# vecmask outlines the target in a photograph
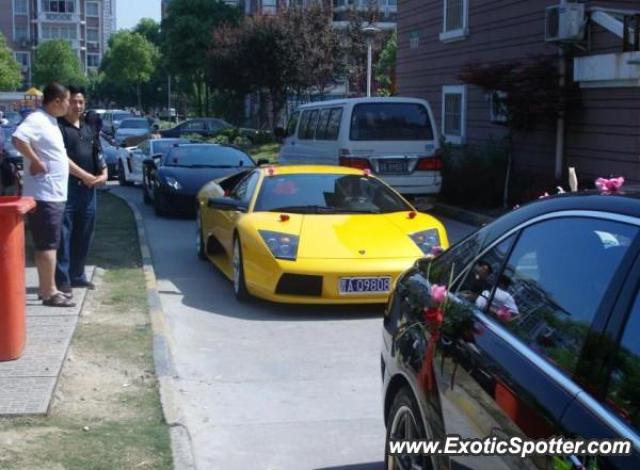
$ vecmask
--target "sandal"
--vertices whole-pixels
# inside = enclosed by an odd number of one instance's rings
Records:
[[[75,307],[76,303],[65,297],[60,291],[47,299],[43,300],[42,303],[44,306],[59,307]]]
[[[65,293],[67,292],[58,291],[58,294],[62,294],[65,298],[70,299],[74,298],[73,297],[73,292]],[[43,296],[40,294],[38,294],[37,299],[40,300],[44,300]]]

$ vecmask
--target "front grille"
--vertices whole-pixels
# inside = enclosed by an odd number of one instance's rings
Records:
[[[322,276],[293,274],[285,273],[281,277],[276,288],[276,294],[306,296],[321,296],[322,292],[322,284],[323,280]]]

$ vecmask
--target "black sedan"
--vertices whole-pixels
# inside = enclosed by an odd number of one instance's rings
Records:
[[[193,134],[197,134],[206,137],[215,137],[221,132],[227,129],[232,129],[235,127],[222,119],[214,118],[197,118],[193,119],[189,119],[169,129],[160,130],[159,132],[162,137],[172,137],[177,138]]]
[[[529,469],[639,469],[640,461],[640,192],[629,191],[625,194],[600,194],[560,195],[526,205],[489,224],[435,258],[421,260],[400,277],[385,310],[381,364],[387,434],[386,469],[446,468]],[[536,445],[539,455],[446,456],[432,450],[420,456],[395,447],[407,439],[443,444],[455,434],[461,439],[488,439],[486,453],[501,442],[501,450],[517,450],[519,439],[623,439],[618,451],[628,455],[608,455],[608,443],[589,456],[576,449],[553,457],[546,442]],[[454,442],[448,450],[462,449]],[[437,285],[448,287],[448,295],[443,292]],[[505,442],[516,447],[503,448]]]
[[[144,181],[145,202],[153,204],[156,214],[163,215],[169,212],[182,212],[195,213],[196,205],[196,196],[201,187],[211,180],[229,175],[249,168],[253,168],[257,165],[248,154],[232,146],[212,144],[177,144],[162,158],[144,160]]]

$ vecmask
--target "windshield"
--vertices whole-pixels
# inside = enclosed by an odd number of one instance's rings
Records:
[[[117,113],[113,115],[113,120],[116,121],[122,120],[132,116],[132,114],[128,113]]]
[[[159,154],[166,155],[169,150],[177,144],[188,144],[190,140],[182,139],[174,139],[170,140],[165,140],[157,141],[153,142],[153,154]]]
[[[388,188],[375,178],[356,175],[332,174],[292,174],[267,177],[263,181],[256,204],[255,211],[268,211],[302,213],[330,214],[351,213],[388,213],[412,210],[398,194]]]
[[[149,129],[149,122],[145,119],[126,119],[121,122],[120,129],[130,128],[131,129]]]
[[[395,140],[399,141],[422,140],[434,140],[433,132],[428,112],[424,105],[417,103],[366,103],[354,106],[351,119],[350,139],[354,141],[384,141]]]
[[[239,150],[234,148],[215,145],[186,145],[172,148],[167,157],[166,166],[199,167],[220,167],[224,168],[245,167],[251,167],[255,166],[249,155]]]

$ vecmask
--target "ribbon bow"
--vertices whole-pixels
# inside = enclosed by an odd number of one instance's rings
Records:
[[[595,181],[595,185],[600,191],[608,193],[615,192],[619,191],[624,183],[624,177],[618,177],[616,178],[608,178],[610,179],[603,178],[599,178]]]

